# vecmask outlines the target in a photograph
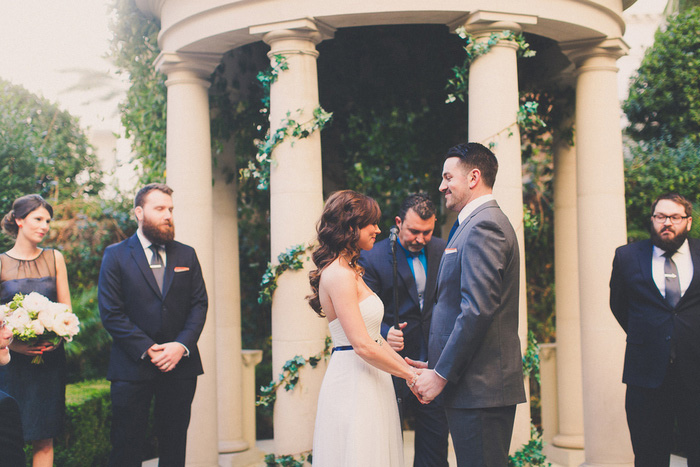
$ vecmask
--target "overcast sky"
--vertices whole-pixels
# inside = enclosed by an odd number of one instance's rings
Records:
[[[114,112],[116,99],[109,103],[100,103],[96,98],[101,92],[64,92],[79,81],[80,74],[68,70],[85,69],[101,72],[113,72],[115,68],[104,56],[109,51],[109,11],[106,0],[0,0],[0,77],[60,104],[62,108],[80,116],[83,126],[112,127],[115,121]]]

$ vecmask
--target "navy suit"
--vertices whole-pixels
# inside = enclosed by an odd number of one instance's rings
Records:
[[[138,237],[134,235],[128,239],[106,248],[100,272],[98,300],[103,325],[113,338],[108,378],[112,383],[113,420],[112,437],[113,448],[110,464],[117,466],[140,465],[148,409],[155,394],[155,424],[159,442],[160,465],[184,465],[187,428],[189,424],[191,403],[196,385],[196,378],[203,370],[197,343],[205,322],[208,300],[200,266],[194,249],[175,240],[165,245],[166,261],[162,294],[158,286]],[[189,350],[189,356],[184,356],[174,370],[164,373],[152,364],[146,352],[154,343],[180,342]]]
[[[636,465],[667,465],[672,443],[674,415],[678,418],[680,431],[685,440],[685,446],[690,466],[700,466],[700,240],[688,239],[694,272],[690,285],[674,309],[663,297],[652,277],[652,263],[653,245],[649,239],[620,247],[616,250],[610,284],[610,307],[615,317],[627,334],[627,342],[622,381],[628,385],[626,406]]]
[[[427,263],[424,305],[421,311],[415,280],[410,268],[405,251],[397,242],[396,248],[399,314],[400,322],[406,322],[407,326],[403,329],[404,337],[404,349],[399,353],[415,360],[425,361],[427,357],[427,348],[433,307],[435,300],[435,290],[438,267],[447,242],[437,237],[432,237],[430,242],[424,247]],[[394,384],[397,395],[403,402],[404,408],[411,410],[415,413],[416,427],[414,466],[431,467],[447,466],[448,427],[443,409],[439,404],[421,405],[402,379],[394,377]],[[385,311],[381,331],[385,339],[389,330],[394,324],[394,297],[392,256],[389,238],[376,243],[370,251],[361,251],[360,265],[365,268],[364,281],[380,298],[385,306]]]
[[[0,465],[8,467],[25,467],[24,441],[19,407],[16,401],[10,396],[0,390]]]

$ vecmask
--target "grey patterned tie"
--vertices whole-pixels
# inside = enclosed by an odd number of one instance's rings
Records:
[[[664,265],[665,287],[665,299],[671,306],[675,308],[681,297],[680,285],[677,267],[671,256],[676,252],[666,252],[662,255],[666,258]]]
[[[413,256],[413,266],[414,276],[416,284],[419,300],[420,307],[422,311],[424,301],[424,297],[426,282],[426,273],[422,261],[421,261],[418,253]]]
[[[149,248],[152,250],[153,254],[150,262],[150,266],[160,290],[162,293],[163,287],[164,269],[164,265],[163,260],[160,254],[160,248],[157,244],[152,244]]]

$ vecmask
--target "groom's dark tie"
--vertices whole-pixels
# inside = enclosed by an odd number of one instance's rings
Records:
[[[149,247],[153,253],[150,264],[151,269],[154,275],[159,288],[162,293],[163,287],[164,269],[164,265],[163,260],[160,254],[160,248],[157,244],[153,244]]]
[[[449,244],[449,242],[456,231],[459,225],[459,219],[457,219],[454,223],[449,233],[447,241]]]

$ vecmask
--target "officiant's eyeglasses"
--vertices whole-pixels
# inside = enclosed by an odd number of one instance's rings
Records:
[[[656,214],[652,216],[652,220],[657,223],[662,224],[666,222],[666,219],[670,219],[671,223],[675,225],[680,224],[682,220],[689,218],[691,216],[683,216],[676,214],[668,216],[663,214]]]

